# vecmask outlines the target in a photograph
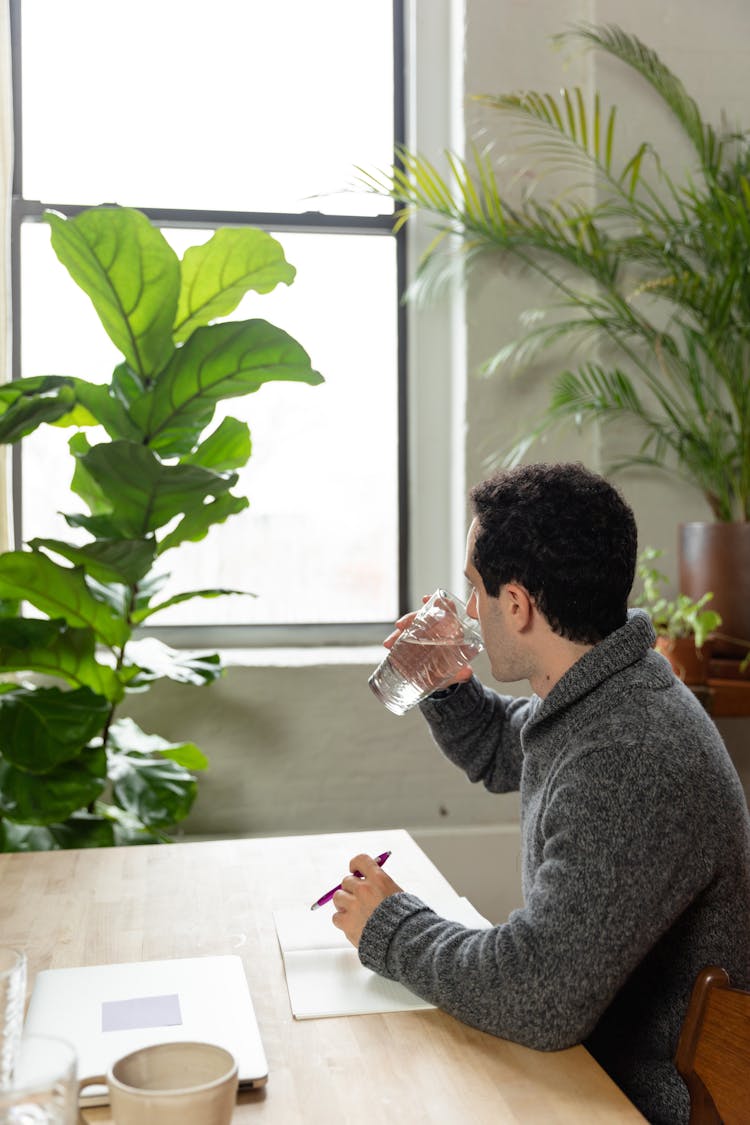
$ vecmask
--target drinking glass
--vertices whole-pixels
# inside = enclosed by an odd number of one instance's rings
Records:
[[[27,966],[25,953],[14,948],[0,947],[0,1091],[9,1086],[12,1079],[15,1060],[22,1029],[25,1003]]]
[[[401,715],[431,694],[453,682],[458,671],[464,668],[482,651],[483,645],[478,623],[467,615],[467,608],[459,598],[439,587],[431,596],[396,640],[387,655],[370,677],[369,686],[385,706],[394,713]]]
[[[77,1062],[74,1048],[66,1041],[53,1037],[30,1035],[21,1039],[18,1048],[13,1080],[10,1086],[0,1092],[0,1125],[75,1125],[77,1113],[77,1094],[78,1090],[76,1074]]]

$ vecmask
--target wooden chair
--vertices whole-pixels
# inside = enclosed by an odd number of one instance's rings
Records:
[[[750,993],[730,987],[729,976],[724,969],[712,965],[703,970],[697,977],[683,1024],[675,1058],[675,1066],[689,1088],[691,1102],[690,1125],[750,1125]]]

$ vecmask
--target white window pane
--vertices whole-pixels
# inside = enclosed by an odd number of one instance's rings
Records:
[[[196,0],[131,0],[124,6],[111,0],[26,0],[22,6],[23,74],[22,104],[24,197],[49,201],[197,209],[292,212],[308,211],[373,214],[392,210],[387,201],[365,193],[342,194],[353,179],[353,166],[384,167],[390,163],[393,149],[392,7],[388,0]]]
[[[392,620],[398,611],[397,567],[398,551],[396,273],[394,240],[386,236],[284,234],[277,236],[298,272],[293,285],[263,296],[249,294],[232,318],[263,317],[292,334],[304,346],[327,381],[320,386],[268,384],[254,394],[224,403],[224,412],[249,421],[254,452],[234,491],[250,498],[250,508],[210,532],[208,538],[165,555],[165,565],[174,568],[169,593],[208,586],[240,588],[258,594],[258,599],[234,598],[187,602],[166,612],[156,624],[318,623]],[[107,380],[120,357],[106,336],[88,300],[53,256],[46,225],[27,224],[22,231],[23,374],[70,374],[96,381]],[[68,490],[72,467],[66,443],[71,431],[47,426],[23,441],[23,536],[75,537],[56,511],[80,511],[82,502]],[[164,231],[178,253],[208,237],[208,232]]]

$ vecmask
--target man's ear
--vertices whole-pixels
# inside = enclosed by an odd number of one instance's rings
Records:
[[[533,603],[527,590],[519,584],[510,583],[505,586],[506,596],[508,600],[508,613],[509,621],[518,632],[523,630],[530,624],[533,608]]]

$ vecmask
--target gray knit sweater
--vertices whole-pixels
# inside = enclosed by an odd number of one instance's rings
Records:
[[[388,897],[367,921],[358,949],[361,962],[377,972],[400,982],[469,1025],[540,1050],[555,1050],[583,1042],[651,1123],[687,1123],[689,1098],[672,1062],[693,979],[706,964],[721,964],[739,987],[750,987],[750,823],[744,792],[718,732],[691,692],[675,679],[666,661],[651,649],[654,634],[647,616],[632,611],[627,624],[585,654],[558,682],[545,700],[512,698],[487,690],[474,678],[447,697],[420,705],[437,743],[447,757],[493,793],[520,789],[524,907],[490,930],[473,930],[440,918],[408,892]]]

